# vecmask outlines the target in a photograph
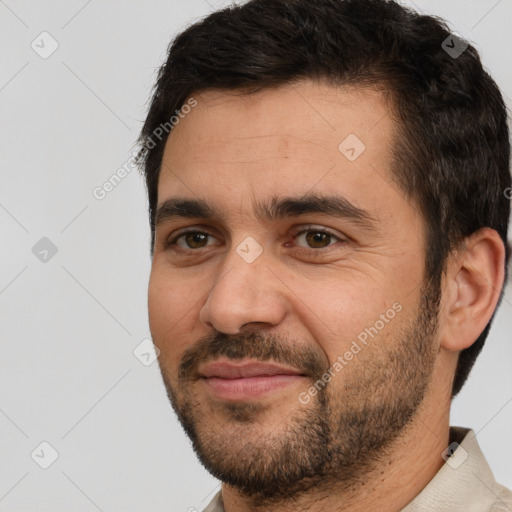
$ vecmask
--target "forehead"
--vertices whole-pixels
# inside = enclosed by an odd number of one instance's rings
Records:
[[[288,145],[300,146],[303,141],[322,146],[328,151],[337,150],[339,142],[348,134],[353,134],[373,145],[378,142],[388,142],[394,127],[388,103],[383,92],[375,89],[335,86],[320,82],[305,80],[300,82],[250,94],[239,91],[210,90],[193,95],[198,104],[172,131],[167,144],[171,148],[193,134],[193,148],[200,150],[199,144],[203,142],[210,144],[214,141],[230,139],[230,147],[217,149],[229,150],[233,149],[240,153],[250,152],[250,148],[243,142],[250,137],[252,145],[257,145],[256,137],[267,138],[260,142],[271,155],[276,150],[280,152]]]
[[[159,181],[159,203],[168,196],[177,194],[194,195],[212,201],[216,198],[236,203],[236,198],[251,196],[255,199],[280,192],[284,195],[300,195],[312,190],[319,192],[342,191],[356,206],[361,200],[362,191],[366,202],[370,202],[392,184],[389,172],[392,159],[392,143],[396,126],[384,94],[379,90],[335,86],[320,82],[304,81],[246,95],[238,91],[206,91],[192,96],[198,102],[173,129],[166,144]]]

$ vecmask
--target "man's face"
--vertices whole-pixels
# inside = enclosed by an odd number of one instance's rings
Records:
[[[396,438],[421,404],[436,359],[435,314],[424,288],[425,230],[416,207],[406,199],[391,177],[395,123],[382,96],[377,91],[344,89],[306,81],[251,95],[213,91],[195,95],[198,104],[173,130],[166,145],[158,187],[158,207],[171,200],[157,215],[156,239],[149,291],[150,326],[154,342],[161,352],[159,362],[169,397],[202,462],[215,476],[248,494],[268,498],[299,492],[321,482],[348,480],[369,467],[378,452]],[[206,203],[208,211],[199,211],[192,202]]]

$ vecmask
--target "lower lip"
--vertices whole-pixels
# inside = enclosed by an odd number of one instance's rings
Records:
[[[280,390],[305,378],[299,375],[273,375],[271,376],[259,376],[243,378],[229,379],[214,377],[204,378],[203,380],[216,397],[228,400],[247,400],[261,398]]]

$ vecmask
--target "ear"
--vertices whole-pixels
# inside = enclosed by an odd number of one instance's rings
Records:
[[[466,239],[460,248],[451,255],[448,261],[444,284],[440,323],[440,345],[448,351],[459,351],[471,346],[482,332],[492,316],[496,308],[504,282],[504,276],[505,246],[499,234],[491,228],[482,228]]]

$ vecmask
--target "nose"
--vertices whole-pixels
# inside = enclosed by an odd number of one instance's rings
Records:
[[[284,285],[271,268],[263,255],[251,263],[245,261],[234,251],[226,259],[218,276],[213,284],[206,301],[200,312],[200,321],[209,327],[226,334],[236,335],[249,327],[268,328],[278,325],[285,318],[287,311],[286,300],[283,293]]]

